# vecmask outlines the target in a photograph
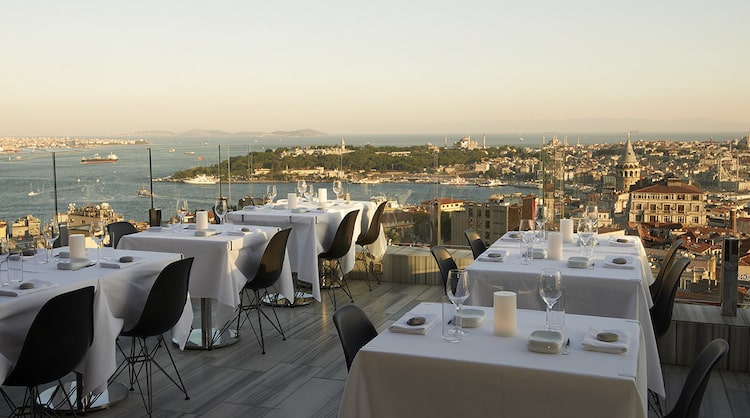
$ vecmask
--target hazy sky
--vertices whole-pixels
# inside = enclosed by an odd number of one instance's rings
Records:
[[[316,129],[329,133],[510,132],[522,129],[554,130],[570,119],[624,119],[602,122],[614,129],[639,128],[625,125],[632,119],[662,121],[664,129],[697,128],[716,129],[715,120],[730,129],[750,129],[750,1],[526,1],[472,0],[286,1],[65,1],[4,0],[0,6],[0,135],[102,135],[147,130],[221,129],[226,131]],[[590,123],[577,122],[584,131],[602,121]]]

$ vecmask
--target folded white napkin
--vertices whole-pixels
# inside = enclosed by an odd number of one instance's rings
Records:
[[[20,289],[18,284],[14,284],[11,286],[7,286],[0,288],[0,296],[7,296],[16,297],[32,293],[52,287],[56,287],[58,285],[52,282],[41,280],[35,279],[34,279],[24,281],[34,283],[34,287],[30,289]]]
[[[476,260],[479,261],[502,262],[509,256],[509,251],[506,249],[499,250],[495,249],[491,249],[486,251],[479,256]]]
[[[628,256],[612,255],[606,255],[604,262],[604,267],[608,268],[631,269],[635,268],[634,262],[632,257]],[[624,259],[626,262],[623,264],[614,262],[615,259]]]
[[[584,350],[618,354],[623,354],[627,352],[629,341],[629,334],[623,330],[615,329],[598,329],[590,326],[583,340],[582,346]],[[605,342],[597,339],[597,335],[603,332],[618,334],[618,340],[614,342]]]
[[[206,237],[218,234],[220,232],[219,231],[211,229],[206,229],[208,230],[196,230],[194,234],[196,236]]]
[[[152,226],[148,228],[147,231],[152,232],[160,232],[162,231],[162,227],[160,226]]]
[[[611,236],[608,241],[610,246],[634,246],[636,243],[635,239],[638,239],[634,237],[618,236]]]
[[[95,260],[91,260],[86,258],[73,258],[65,262],[59,262],[56,267],[61,270],[71,270],[75,271],[87,267],[92,266],[97,263]]]
[[[124,269],[140,263],[142,260],[139,261],[136,257],[132,262],[120,262],[116,260],[103,260],[99,262],[100,266],[104,268]]]
[[[520,233],[516,231],[511,231],[504,234],[501,238],[501,240],[506,241],[519,241],[520,239]]]
[[[251,231],[233,230],[229,230],[224,232],[228,235],[235,236],[241,236],[248,235],[252,233]]]
[[[415,313],[408,313],[394,323],[388,328],[390,332],[424,335],[439,322],[439,317],[437,314]],[[415,317],[421,317],[425,318],[425,323],[421,325],[408,325],[407,322],[409,319]]]

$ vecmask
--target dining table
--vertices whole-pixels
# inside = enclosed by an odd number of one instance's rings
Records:
[[[572,241],[563,243],[561,259],[551,259],[547,241],[534,243],[538,255],[528,264],[522,264],[519,234],[515,231],[510,231],[493,243],[466,268],[470,277],[470,297],[466,300],[467,305],[492,306],[494,291],[514,291],[517,295],[518,308],[544,310],[546,306],[539,294],[538,286],[541,270],[547,268],[560,269],[564,284],[563,295],[556,308],[562,308],[566,314],[581,314],[638,320],[643,330],[648,363],[649,389],[664,397],[665,392],[657,345],[649,310],[654,305],[648,287],[654,280],[643,245],[637,236],[611,235],[601,234],[597,236],[593,255],[580,264],[581,250],[575,234]]]
[[[297,279],[310,285],[313,299],[321,301],[321,291],[318,256],[329,247],[342,220],[352,210],[360,210],[354,232],[350,250],[341,260],[341,268],[344,274],[353,270],[355,262],[355,242],[360,233],[366,231],[376,210],[375,202],[364,201],[329,201],[322,205],[318,201],[310,202],[300,202],[296,208],[290,208],[285,198],[273,204],[258,206],[247,206],[240,210],[231,212],[227,216],[231,223],[238,224],[263,225],[284,228],[293,227],[287,246],[292,271],[296,273]],[[382,229],[375,243],[368,248],[375,258],[379,258],[385,253],[386,242]],[[287,298],[289,305],[295,304],[296,298]]]
[[[210,349],[222,347],[236,343],[239,337],[228,328],[228,323],[240,302],[240,291],[247,281],[253,277],[266,247],[271,238],[279,229],[275,227],[257,226],[242,228],[226,225],[212,225],[206,230],[196,230],[196,224],[175,224],[170,227],[158,227],[121,237],[117,250],[124,249],[163,252],[180,252],[186,257],[195,257],[190,274],[189,290],[191,297],[200,299],[200,328],[193,328],[185,348],[192,349]],[[292,297],[294,293],[289,257],[285,257],[285,261],[277,284],[279,293],[287,297]],[[214,307],[213,300],[218,301]]]
[[[532,333],[545,328],[545,315],[541,311],[520,309],[516,310],[516,329],[514,335],[503,337],[493,334],[493,308],[482,307],[486,318],[474,328],[468,328],[469,335],[454,343],[443,341],[440,323],[430,327],[425,334],[394,332],[386,329],[357,352],[348,375],[339,411],[340,418],[403,417],[537,417],[552,416],[556,418],[646,418],[647,412],[646,359],[644,353],[644,341],[639,323],[635,320],[585,315],[568,315],[563,337],[571,341],[565,355],[558,350],[546,353],[529,350],[529,340]],[[403,315],[399,322],[411,317],[419,316],[442,322],[441,303],[420,303]],[[583,343],[604,329],[622,336],[617,351]]]
[[[116,368],[116,340],[121,331],[135,325],[139,318],[151,288],[158,274],[169,264],[182,258],[180,253],[161,253],[127,250],[121,250],[119,256],[131,256],[132,261],[123,264],[117,260],[97,260],[97,250],[89,249],[86,254],[88,260],[82,268],[74,270],[62,269],[69,259],[58,257],[49,263],[37,263],[32,256],[23,263],[23,281],[35,283],[32,289],[20,289],[16,282],[0,288],[0,382],[6,378],[19,355],[26,335],[35,317],[45,302],[57,295],[87,286],[95,286],[94,307],[94,324],[93,341],[81,363],[74,370],[81,377],[83,393],[99,395],[107,389],[108,380]],[[186,343],[193,319],[192,305],[189,299],[185,305],[181,318],[172,330],[172,338],[183,348]],[[67,247],[55,248],[56,254],[64,254],[68,251]]]

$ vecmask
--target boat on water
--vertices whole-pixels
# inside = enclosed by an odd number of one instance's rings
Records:
[[[498,187],[507,185],[507,184],[497,179],[490,179],[483,182],[481,182],[477,183],[478,186],[483,187]]]
[[[137,197],[157,197],[157,195],[155,193],[153,194],[147,189],[145,187],[141,186],[137,193]]]
[[[38,192],[32,190],[28,192],[28,196],[33,197],[31,196],[35,196],[39,194]]]
[[[212,185],[217,183],[217,179],[213,176],[209,177],[204,174],[202,174],[190,179],[184,179],[182,183],[197,185]]]
[[[81,164],[109,163],[113,163],[118,161],[119,157],[113,153],[109,153],[106,157],[102,157],[100,154],[96,153],[92,158],[83,157],[81,160]]]
[[[176,151],[175,148],[171,148],[167,151],[170,153],[172,153]]]
[[[471,185],[468,180],[467,180],[459,176],[457,176],[448,180],[439,182],[441,185],[460,186],[464,186]]]
[[[196,153],[193,151],[186,151],[182,154],[187,155],[193,155]]]

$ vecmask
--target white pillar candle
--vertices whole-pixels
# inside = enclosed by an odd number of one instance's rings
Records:
[[[70,258],[86,258],[85,240],[85,236],[81,234],[74,234],[69,236]]]
[[[288,209],[294,209],[298,207],[297,194],[295,193],[288,193],[287,198]]]
[[[517,303],[517,297],[515,292],[507,291],[498,291],[493,293],[493,322],[494,334],[499,336],[508,337],[515,336],[517,325],[516,309]]]
[[[196,230],[204,230],[208,229],[208,213],[205,211],[197,211],[196,214]]]
[[[552,260],[563,260],[563,238],[561,232],[548,232],[547,238],[548,242],[548,257]]]
[[[562,236],[563,242],[570,243],[574,241],[574,237],[573,232],[574,228],[574,224],[572,219],[560,219],[560,229]]]
[[[318,200],[321,205],[326,204],[328,199],[327,198],[327,189],[325,188],[319,188],[318,191]]]

